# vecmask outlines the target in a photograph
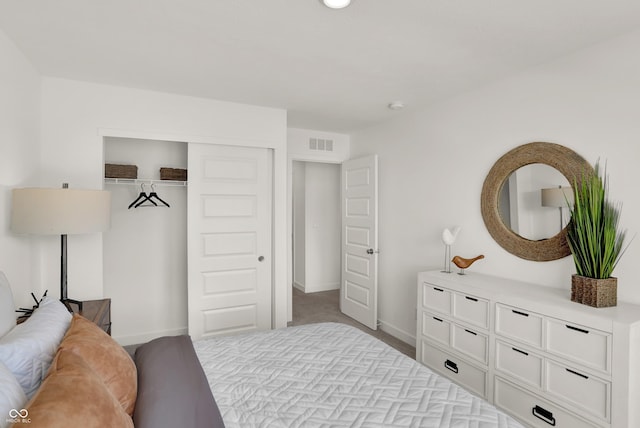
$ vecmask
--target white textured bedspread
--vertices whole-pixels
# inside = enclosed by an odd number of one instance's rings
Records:
[[[194,341],[195,348],[227,427],[474,427],[522,427],[517,422],[488,403],[371,336],[350,326],[333,323],[321,323],[257,333]]]

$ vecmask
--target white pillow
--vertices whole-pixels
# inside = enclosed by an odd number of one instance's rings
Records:
[[[17,313],[16,315],[11,289],[8,281],[4,273],[0,271],[0,337],[4,336],[8,332],[16,325]],[[0,419],[3,417],[0,414]]]
[[[0,428],[8,427],[10,422],[8,419],[11,419],[10,411],[13,409],[20,411],[23,409],[27,402],[27,398],[22,388],[15,377],[7,367],[0,362]]]
[[[32,397],[46,375],[58,347],[70,324],[72,316],[64,305],[56,299],[45,296],[39,306],[25,322],[16,326],[0,340],[0,359],[14,375],[22,387],[28,398]]]

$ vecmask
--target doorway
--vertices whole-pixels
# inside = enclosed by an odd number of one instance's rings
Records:
[[[292,296],[293,308],[292,325],[301,322],[309,312],[306,308],[322,306],[323,310],[312,316],[314,322],[323,321],[322,317],[327,321],[333,321],[333,313],[339,313],[339,302],[341,266],[341,207],[340,184],[340,164],[305,161],[292,161],[292,265],[293,269]]]

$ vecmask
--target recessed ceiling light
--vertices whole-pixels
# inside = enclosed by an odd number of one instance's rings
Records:
[[[400,110],[404,108],[405,106],[403,102],[399,101],[395,101],[388,104],[388,108],[392,110]]]
[[[351,0],[323,0],[324,5],[330,8],[335,9],[341,9],[346,7],[350,4]]]

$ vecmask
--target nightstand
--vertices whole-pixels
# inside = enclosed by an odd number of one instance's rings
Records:
[[[106,332],[107,334],[111,335],[111,316],[110,312],[111,298],[107,298],[103,299],[82,301],[82,310],[74,310],[74,313],[79,313],[80,315],[93,322]]]

